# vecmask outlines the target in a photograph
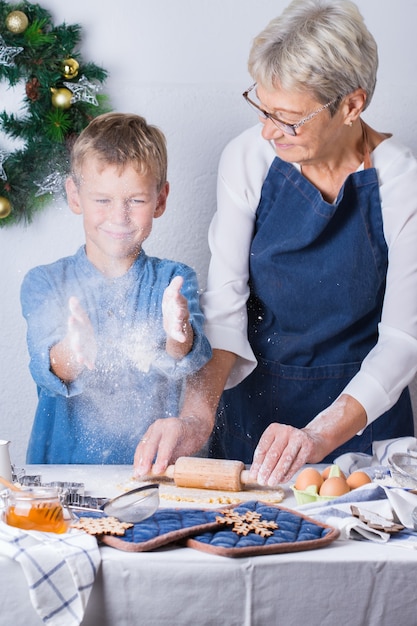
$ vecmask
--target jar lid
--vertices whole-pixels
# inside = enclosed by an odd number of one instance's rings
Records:
[[[51,487],[36,486],[32,487],[25,487],[19,490],[9,492],[9,496],[13,496],[15,500],[57,499],[59,496],[59,490],[55,487]]]

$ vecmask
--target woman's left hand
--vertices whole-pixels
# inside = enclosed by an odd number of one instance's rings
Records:
[[[290,480],[299,469],[308,462],[312,462],[313,456],[317,456],[319,441],[305,430],[301,430],[288,425],[273,423],[268,426],[261,438],[255,451],[252,465],[250,471],[250,478],[261,485],[273,487]]]
[[[288,482],[301,467],[307,463],[318,463],[339,446],[347,441],[366,426],[367,418],[365,409],[356,399],[347,394],[342,394],[331,405],[319,414],[308,424],[304,428],[300,429],[284,424],[274,423],[270,424],[262,435],[255,451],[252,465],[250,471],[250,478],[260,484],[273,487],[284,482]]]

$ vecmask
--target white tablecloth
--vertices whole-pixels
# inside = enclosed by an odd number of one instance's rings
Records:
[[[246,558],[230,558],[211,555],[188,548],[170,548],[148,553],[128,553],[108,547],[101,547],[102,562],[86,611],[82,626],[282,626],[333,626],[340,623],[346,626],[391,626],[395,623],[405,626],[417,626],[417,551],[393,546],[351,540],[334,542],[326,548],[302,552]],[[42,624],[32,608],[20,565],[2,557],[0,561],[0,626],[38,626]],[[40,473],[43,480],[71,480],[85,483],[87,492],[96,495],[113,495],[123,477],[127,479],[132,473],[129,467],[32,466],[26,468],[26,473]],[[282,505],[290,506],[293,502],[290,490]],[[96,492],[102,484],[101,493]]]

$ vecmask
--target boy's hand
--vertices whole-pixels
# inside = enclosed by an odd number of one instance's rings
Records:
[[[162,304],[163,320],[163,326],[168,338],[170,338],[181,343],[185,343],[192,332],[189,322],[189,313],[187,300],[180,292],[183,282],[183,277],[176,275],[165,290],[163,296]]]
[[[77,363],[81,364],[91,370],[95,368],[95,362],[97,354],[97,345],[92,325],[87,314],[82,307],[77,297],[70,297],[69,304],[70,316],[68,320],[68,339],[71,350]]]

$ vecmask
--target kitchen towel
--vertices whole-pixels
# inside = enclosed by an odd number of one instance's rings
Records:
[[[387,542],[417,549],[417,533],[413,525],[412,512],[417,506],[417,495],[400,488],[391,487],[370,483],[337,498],[323,502],[316,502],[298,506],[297,510],[313,518],[338,528],[340,532],[340,539],[365,539],[380,542]],[[351,508],[352,504],[364,512],[374,513],[384,518],[389,522],[401,523],[405,529],[391,534],[371,527],[352,515]]]
[[[78,626],[82,621],[89,597],[101,559],[96,538],[81,531],[72,531],[63,534],[35,531],[24,531],[8,525],[0,520],[0,554],[14,560],[20,564],[27,581],[31,601],[34,608],[44,623],[50,626]]]
[[[372,468],[374,472],[379,469],[381,473],[389,473],[388,458],[395,453],[408,453],[417,454],[417,439],[414,437],[404,437],[402,438],[391,439],[373,442],[372,451],[372,455],[368,455],[363,453],[346,453],[336,458],[334,461],[342,470],[347,475],[356,470],[362,470],[366,471]]]

